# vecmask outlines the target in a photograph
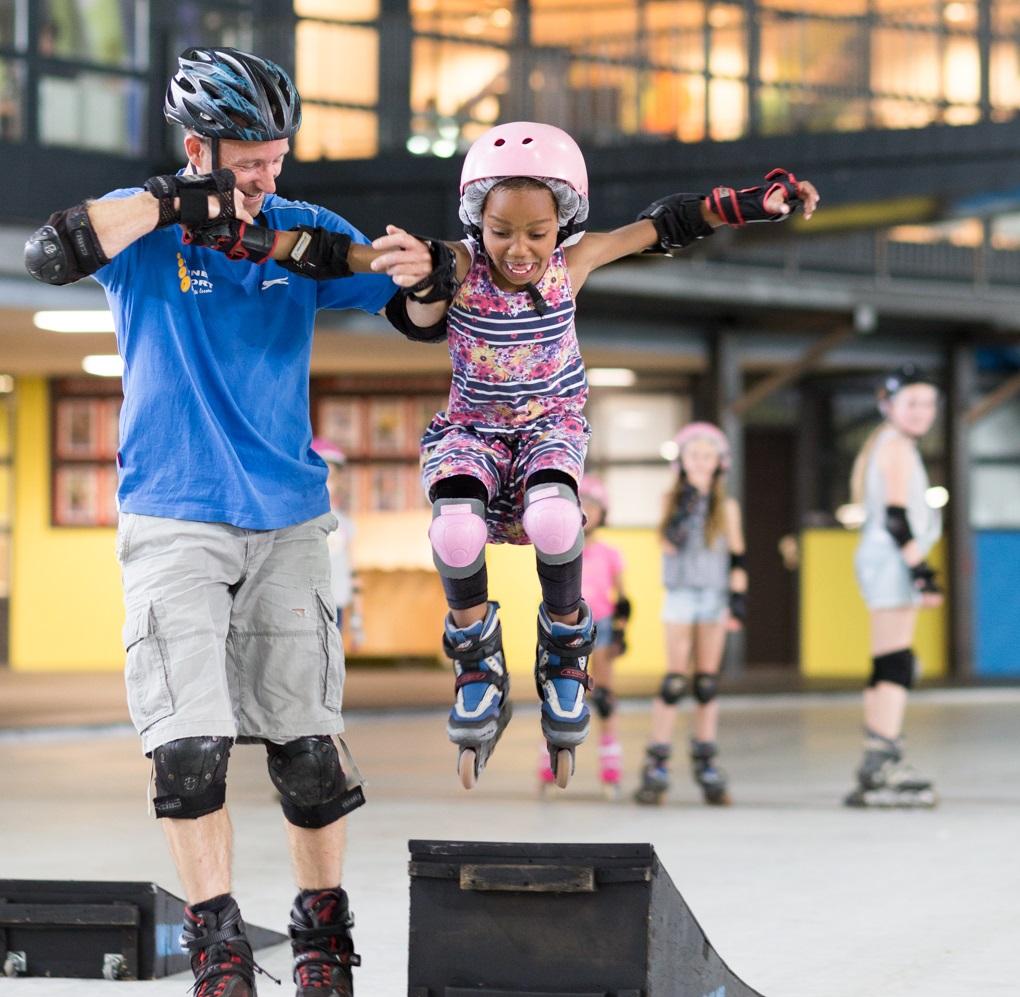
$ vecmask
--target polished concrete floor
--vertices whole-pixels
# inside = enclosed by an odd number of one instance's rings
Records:
[[[406,842],[410,838],[612,842],[651,841],[720,954],[745,981],[768,997],[964,997],[1020,994],[1020,689],[919,693],[912,703],[908,730],[912,760],[936,778],[942,805],[931,812],[858,812],[838,806],[857,758],[859,715],[856,696],[723,698],[722,760],[731,777],[736,805],[725,809],[701,806],[682,766],[669,803],[653,809],[603,801],[596,783],[593,748],[583,749],[576,779],[568,790],[540,800],[533,778],[539,720],[535,709],[520,709],[476,792],[460,790],[441,712],[353,714],[349,719],[349,740],[368,778],[369,805],[352,817],[346,882],[357,917],[356,941],[365,963],[356,976],[358,997],[402,997],[406,992],[408,882]],[[0,878],[150,879],[176,891],[176,878],[156,823],[144,815],[148,769],[130,732],[114,726],[104,731],[0,731]],[[237,832],[236,891],[248,920],[282,930],[292,895],[279,812],[271,797],[261,749],[237,749],[228,795]],[[0,979],[0,995],[183,995],[187,981],[179,977],[150,984]],[[647,724],[647,702],[628,704],[622,716],[629,790],[633,787]],[[275,976],[289,977],[287,951],[281,947],[261,952],[260,960]],[[261,996],[294,991],[262,985]]]

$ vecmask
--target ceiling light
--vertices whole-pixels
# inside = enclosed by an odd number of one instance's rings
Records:
[[[864,524],[866,517],[865,507],[861,504],[852,503],[848,503],[839,507],[835,512],[835,517],[842,526],[847,529],[858,529]]]
[[[949,491],[943,486],[933,486],[928,488],[925,495],[926,503],[931,509],[940,509],[945,507],[949,500]]]
[[[598,387],[630,387],[636,382],[636,374],[633,370],[625,368],[593,368],[588,371],[588,381],[591,386]]]
[[[33,317],[33,324],[40,330],[64,333],[111,333],[115,331],[112,313],[108,310],[62,310],[58,311],[37,311]]]
[[[122,377],[124,370],[123,358],[116,354],[110,355],[86,355],[82,362],[82,367],[85,372],[96,376],[109,377]]]

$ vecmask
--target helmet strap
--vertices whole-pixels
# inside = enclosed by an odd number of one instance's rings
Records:
[[[211,169],[216,170],[220,168],[220,158],[219,154],[220,150],[220,139],[214,136],[210,138],[211,146]]]

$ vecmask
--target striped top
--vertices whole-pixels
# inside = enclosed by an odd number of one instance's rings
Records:
[[[452,382],[446,415],[449,422],[472,425],[476,430],[497,432],[522,427],[539,419],[565,414],[580,415],[587,398],[587,381],[574,326],[575,307],[562,246],[556,249],[536,287],[550,307],[545,315],[538,314],[527,291],[504,292],[494,284],[487,255],[473,240],[465,240],[473,262],[448,311],[448,337],[452,366]]]

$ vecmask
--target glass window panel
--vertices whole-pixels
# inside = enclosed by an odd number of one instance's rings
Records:
[[[670,22],[666,17],[650,16],[647,22],[645,38],[645,50],[648,60],[658,68],[668,67],[693,72],[703,71],[705,61],[704,30],[699,16],[698,23],[691,25]],[[670,9],[677,9],[671,5]]]
[[[991,50],[990,71],[990,81],[991,101],[993,108],[1007,112],[1006,119],[1012,116],[1012,112],[1020,106],[1020,49],[1015,41],[994,43]],[[1016,28],[1020,34],[1020,20]]]
[[[440,34],[467,40],[486,41],[503,44],[512,40],[514,29],[513,0],[412,0],[410,5],[413,29],[417,32]]]
[[[534,44],[563,46],[573,50],[589,52],[606,40],[633,44],[638,28],[638,9],[634,0],[588,0],[584,2],[557,0],[531,0],[531,36]]]
[[[1020,33],[1020,0],[996,0],[992,5],[992,27],[994,32],[1002,34],[1010,34],[1015,35]]]
[[[764,86],[758,90],[760,125],[763,134],[777,134],[801,131],[854,131],[866,128],[868,105],[866,98],[849,98],[838,93],[822,93],[787,87],[781,88]]]
[[[24,65],[20,61],[0,59],[0,141],[19,141],[23,138],[24,90]]]
[[[43,0],[38,33],[38,53],[45,57],[90,62],[110,66],[143,68],[147,61],[147,4],[141,0]]]
[[[937,35],[933,33],[879,28],[872,33],[872,63],[871,84],[874,91],[892,97],[910,97],[936,100],[940,96],[941,78]]]
[[[887,99],[874,99],[872,103],[872,120],[876,127],[898,129],[924,127],[933,123],[936,117],[934,105],[915,101]]]
[[[168,78],[177,67],[176,56],[188,47],[193,45],[228,47],[251,51],[255,48],[252,14],[250,10],[213,7],[204,0],[177,0],[174,5],[172,23],[174,34],[167,74]]]
[[[318,18],[327,20],[366,21],[375,19],[378,15],[379,0],[294,0],[294,11],[300,17]]]
[[[769,18],[762,23],[761,34],[760,77],[764,83],[786,82],[802,85],[824,85],[839,86],[845,91],[861,90],[867,85],[862,72],[865,62],[867,37],[859,23],[812,19]]]
[[[375,112],[341,108],[327,107],[304,102],[302,125],[294,140],[296,158],[300,160],[328,159],[332,160],[370,158],[378,153],[378,117]]]
[[[1013,401],[1004,404],[991,412],[974,425],[971,431],[969,440],[971,453],[974,458],[1020,458],[1020,403]],[[1014,501],[1020,492],[1013,492]]]
[[[764,10],[774,10],[795,13],[829,15],[843,17],[859,16],[868,12],[868,0],[758,0],[758,6]]]
[[[682,423],[687,411],[687,400],[680,395],[662,392],[634,392],[603,394],[594,391],[587,412],[593,428],[590,458],[597,461],[662,460],[660,447],[670,439]]]
[[[144,145],[144,116],[146,108],[146,86],[138,81],[104,74],[84,72],[71,72],[60,75],[43,75],[39,81],[39,141],[46,145],[75,146],[83,149],[134,154],[140,154]]]
[[[621,134],[633,133],[638,127],[638,107],[637,96],[638,74],[635,69],[604,63],[586,61],[574,62],[570,68],[568,86],[560,89],[569,102],[566,113],[561,115],[557,123],[573,134],[598,142],[606,142]]]
[[[924,0],[873,0],[871,9],[873,13],[886,23],[896,23],[917,26],[933,26],[938,25],[940,15],[943,11],[943,4],[936,2],[924,2]]]
[[[372,106],[378,101],[378,31],[372,28],[333,25],[312,21],[298,22],[296,34],[296,85],[304,100],[328,100]],[[337,72],[337,66],[345,67],[343,73]]]
[[[709,122],[710,138],[719,141],[739,138],[746,130],[747,106],[747,88],[744,82],[714,79],[709,84]]]
[[[709,61],[709,69],[713,76],[738,77],[745,77],[747,72],[747,42],[742,19],[738,12],[732,15],[728,14],[725,27],[715,27],[711,33],[711,45]]]
[[[1014,527],[1020,526],[1020,503],[1015,499],[1020,492],[1020,466],[979,465],[972,467],[970,477],[971,497],[970,517],[972,526],[977,528]]]
[[[412,56],[411,105],[417,115],[440,115],[458,118],[470,117],[477,102],[487,97],[495,97],[501,104],[508,88],[507,75],[509,56],[507,52],[490,47],[417,38],[413,43]]]
[[[19,29],[23,23],[24,15],[24,0],[0,0],[0,47],[11,48],[20,46]]]
[[[607,487],[612,514],[611,527],[657,527],[662,516],[663,498],[674,482],[674,475],[665,461],[661,461],[659,465],[610,467],[602,475]]]
[[[686,142],[697,142],[705,139],[705,81],[702,75],[684,75],[662,72],[644,74],[643,80],[644,88],[641,99],[642,131],[651,134],[659,134]]]
[[[980,97],[980,57],[976,39],[959,36],[946,38],[943,60],[943,97],[953,104],[976,104]]]

